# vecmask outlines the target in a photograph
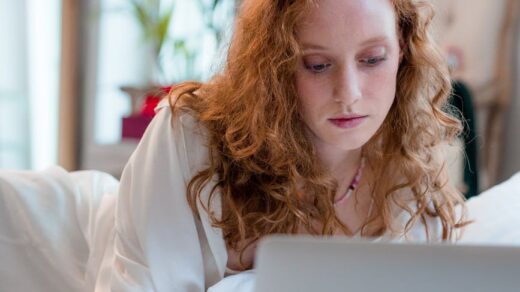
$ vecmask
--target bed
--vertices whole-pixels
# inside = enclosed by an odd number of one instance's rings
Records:
[[[96,287],[103,287],[110,281],[109,269],[113,253],[112,247],[115,204],[119,182],[108,174],[95,171],[67,172],[57,166],[41,172],[0,170],[0,257],[2,261],[0,268],[0,281],[3,291],[94,291]],[[508,180],[468,201],[468,217],[475,221],[465,231],[459,242],[465,244],[487,244],[520,245],[520,172]],[[254,281],[254,272],[247,272],[226,278],[210,289],[211,292],[230,291],[251,291]]]

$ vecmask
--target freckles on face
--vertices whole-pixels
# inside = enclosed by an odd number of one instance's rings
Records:
[[[331,0],[321,0],[298,28],[297,37],[303,52],[296,73],[296,85],[304,121],[308,128],[311,139],[316,146],[330,145],[346,150],[360,148],[374,135],[383,122],[394,100],[400,49],[394,9],[390,0],[351,0],[347,1]]]

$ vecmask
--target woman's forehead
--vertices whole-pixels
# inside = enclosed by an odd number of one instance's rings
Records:
[[[316,40],[336,40],[363,41],[368,38],[382,37],[391,38],[396,37],[396,24],[394,6],[390,0],[319,0],[311,9],[298,28],[298,37],[301,42]]]

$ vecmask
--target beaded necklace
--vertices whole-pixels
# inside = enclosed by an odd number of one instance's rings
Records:
[[[344,194],[335,200],[334,205],[340,204],[342,202],[348,199],[354,192],[357,188],[361,179],[363,169],[365,164],[365,160],[362,156],[360,164],[352,181],[350,185]]]

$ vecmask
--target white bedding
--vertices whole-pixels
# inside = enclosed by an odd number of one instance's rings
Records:
[[[474,223],[466,227],[460,243],[497,244],[516,245],[520,245],[520,173],[518,173],[506,181],[492,188],[471,199],[467,202],[468,210],[468,219],[474,220]]]
[[[0,257],[3,261],[0,265],[0,286],[2,291],[94,291],[94,286],[109,282],[110,273],[104,273],[112,258],[113,220],[118,182],[110,176],[101,172],[89,171],[68,173],[61,168],[55,167],[43,172],[0,171]],[[468,201],[468,214],[475,222],[467,228],[460,242],[476,244],[497,244],[520,245],[520,174]],[[209,292],[238,291],[252,291],[254,283],[254,272],[248,272],[225,278],[210,289]]]
[[[109,280],[97,275],[110,259],[113,222],[118,182],[107,174],[94,171],[87,171],[68,173],[57,166],[42,172],[12,171],[0,170],[0,291],[94,291],[95,282]]]

